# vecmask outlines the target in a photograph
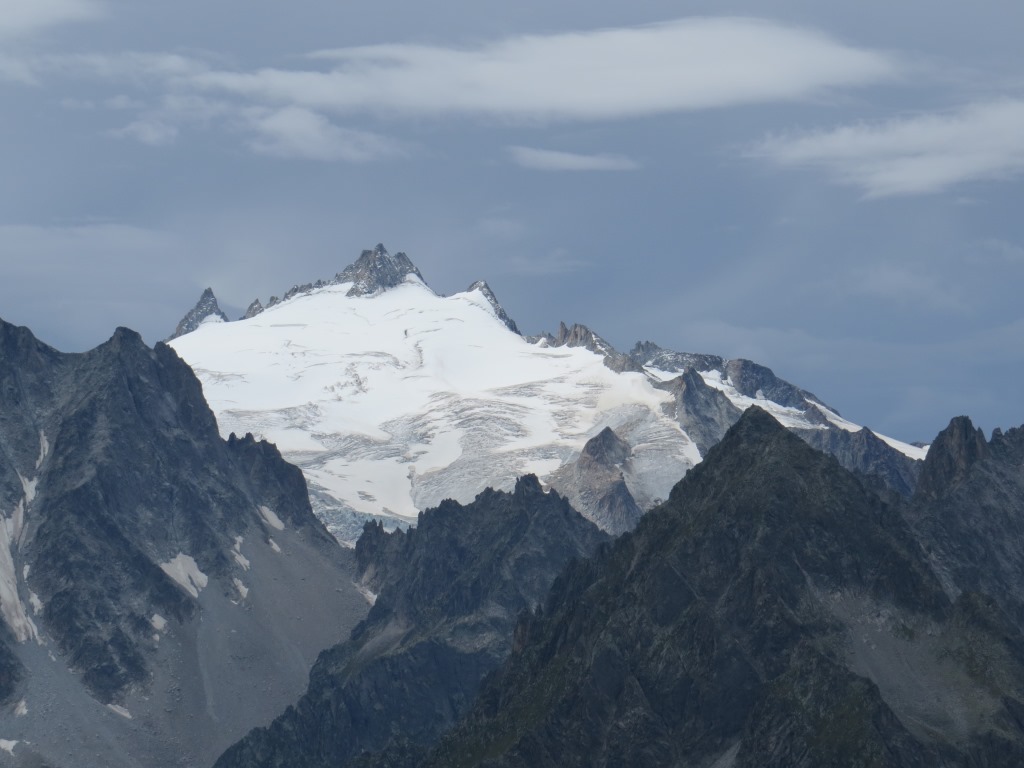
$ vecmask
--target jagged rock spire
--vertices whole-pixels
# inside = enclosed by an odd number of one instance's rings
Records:
[[[244,314],[240,319],[248,319],[262,313],[265,309],[258,297],[251,302],[251,303]]]
[[[404,252],[400,252],[393,255],[389,254],[383,244],[378,244],[373,250],[364,250],[358,260],[336,275],[334,282],[339,284],[349,282],[354,283],[346,295],[353,296],[362,296],[378,294],[389,288],[402,284],[408,275],[414,275],[425,284],[421,273]]]
[[[215,317],[224,322],[228,322],[229,318],[219,307],[217,300],[211,288],[207,287],[196,304],[182,319],[178,324],[174,332],[167,340],[174,339],[196,330],[203,321],[210,317]]]
[[[544,339],[551,346],[583,347],[603,356],[605,365],[614,372],[637,371],[643,370],[630,357],[619,352],[608,342],[586,326],[578,323],[568,327],[561,321],[557,335],[545,333],[538,337]]]

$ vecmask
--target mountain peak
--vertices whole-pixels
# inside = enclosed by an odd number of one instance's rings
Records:
[[[918,484],[918,494],[932,498],[938,498],[962,482],[973,465],[988,454],[989,446],[981,429],[975,427],[967,416],[959,416],[952,419],[950,423],[935,439],[928,451]]]
[[[357,260],[335,276],[335,283],[354,283],[346,295],[351,296],[376,295],[389,288],[397,286],[405,282],[408,275],[413,275],[426,285],[421,273],[404,252],[399,252],[393,255],[389,254],[383,244],[378,243],[373,250],[364,250]]]
[[[515,322],[507,313],[501,305],[494,293],[485,280],[478,280],[468,287],[467,292],[479,291],[487,300],[494,310],[498,318],[514,333],[521,335],[521,334]]]
[[[229,319],[219,306],[211,287],[206,287],[195,306],[186,314],[178,324],[174,332],[167,340],[169,341],[196,330],[203,322],[212,317],[227,323]]]
[[[600,433],[588,440],[583,449],[582,453],[595,461],[608,465],[620,464],[627,460],[631,451],[629,444],[620,438],[611,428],[606,426]]]

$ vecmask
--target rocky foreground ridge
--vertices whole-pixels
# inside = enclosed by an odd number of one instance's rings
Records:
[[[565,569],[541,609],[518,626],[513,656],[482,692],[473,711],[429,756],[417,755],[408,766],[822,766],[1018,766],[1024,758],[1024,651],[1019,596],[1005,587],[1019,579],[1024,481],[1020,460],[1024,441],[1018,429],[985,443],[962,418],[939,436],[924,475],[937,478],[908,505],[886,503],[832,459],[811,449],[758,409],[751,409],[658,508],[606,551]],[[971,532],[969,526],[984,515],[990,523]],[[983,486],[987,494],[967,495]]]
[[[966,419],[957,419],[937,438],[913,500],[885,493],[794,436],[763,411],[751,407],[661,505],[639,520],[635,530],[564,568],[541,604],[522,617],[502,650],[512,652],[499,671],[486,678],[470,710],[435,743],[438,723],[468,704],[451,707],[444,684],[434,684],[435,699],[409,692],[414,675],[397,675],[386,685],[353,684],[363,674],[357,646],[340,646],[320,660],[337,659],[334,674],[314,674],[307,696],[269,729],[255,732],[223,756],[218,766],[348,766],[373,767],[693,765],[732,768],[751,766],[1013,766],[1024,760],[1024,644],[1019,599],[1012,589],[1024,563],[1015,545],[989,542],[1020,542],[1024,529],[1018,502],[1024,495],[1024,430],[1011,430],[985,442]],[[365,575],[409,561],[418,594],[467,594],[446,585],[494,584],[490,559],[434,554],[446,567],[426,567],[403,537],[369,526],[360,544]],[[415,714],[444,712],[432,728],[398,726],[374,744],[353,742],[363,721],[337,701],[379,701],[393,685]],[[493,543],[507,540],[509,528],[490,520],[472,551],[494,552]],[[419,620],[410,618],[395,636],[413,637],[438,623],[438,614]],[[452,634],[463,647],[474,648],[474,630]],[[543,499],[531,480],[514,495]],[[613,457],[620,447],[606,434],[600,446]],[[407,664],[414,655],[400,650],[388,663]],[[380,615],[393,615],[402,598],[391,598]],[[982,515],[992,521],[987,529],[969,530]],[[465,551],[450,532],[448,553]],[[341,752],[323,747],[344,741]]]
[[[347,765],[364,753],[404,754],[432,743],[470,709],[484,675],[494,670],[511,651],[512,631],[519,616],[540,604],[559,570],[570,560],[591,554],[608,537],[578,514],[556,492],[545,493],[534,476],[519,478],[512,493],[487,490],[465,507],[451,500],[421,514],[416,528],[388,533],[378,524],[368,522],[356,548],[360,584],[374,595],[373,609],[349,640],[323,653],[312,671],[307,693],[268,727],[255,730],[216,761],[218,768],[247,765],[303,767]]]
[[[248,437],[222,440],[195,375],[166,344],[149,349],[135,332],[119,328],[108,342],[84,354],[63,354],[36,340],[29,331],[0,321],[0,668],[0,738],[20,764],[57,766],[138,766],[205,763],[255,724],[267,720],[300,693],[318,650],[345,636],[369,608],[352,583],[352,561],[312,514],[301,471],[283,461],[275,446]]]

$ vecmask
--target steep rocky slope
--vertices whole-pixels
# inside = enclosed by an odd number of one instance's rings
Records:
[[[104,345],[84,354],[62,354],[36,340],[28,330],[0,322],[0,611],[4,617],[0,657],[0,735],[23,764],[136,766],[206,762],[253,725],[268,720],[301,691],[316,652],[345,636],[369,609],[352,582],[353,562],[313,516],[300,470],[284,462],[274,446],[248,438],[222,440],[196,377],[167,345],[149,349],[135,333],[121,328]]]
[[[427,761],[416,757],[410,764],[441,766],[644,766],[689,765],[744,768],[748,766],[1011,766],[1024,760],[1024,642],[996,600],[965,590],[952,600],[943,589],[898,508],[889,506],[834,460],[808,447],[761,410],[751,407],[701,463],[673,489],[670,499],[598,556],[571,566],[556,582],[543,608],[519,626],[512,658],[484,690],[470,717],[446,737]]]
[[[566,562],[589,554],[607,537],[553,492],[545,493],[534,476],[519,479],[512,493],[488,490],[466,507],[450,500],[420,515],[416,528],[388,533],[369,522],[355,550],[363,587],[375,595],[374,608],[348,641],[322,654],[311,674],[308,692],[269,727],[255,730],[217,760],[218,768],[247,766],[336,767],[347,765],[364,753],[386,752],[390,761],[428,745],[470,708],[483,676],[498,666],[510,650],[516,618],[537,606]]]
[[[964,591],[980,591],[997,598],[1018,626],[1024,629],[1024,428],[996,431],[989,442],[967,417],[956,417],[936,439],[921,473],[921,480],[907,516],[950,596],[954,598]]]

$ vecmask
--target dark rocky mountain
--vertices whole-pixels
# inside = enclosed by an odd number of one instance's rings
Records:
[[[907,516],[950,597],[955,598],[963,592],[980,591],[996,598],[1019,628],[1024,628],[1024,428],[1013,428],[1004,433],[997,430],[988,442],[966,416],[954,419],[935,440],[925,462],[918,487]]]
[[[495,312],[499,320],[512,332],[521,335],[519,330],[515,322],[507,313],[501,305],[489,285],[484,280],[478,280],[468,287],[468,291],[478,290],[485,296]]]
[[[707,385],[699,374],[696,366],[690,365],[679,377],[660,383],[659,387],[671,393],[675,398],[675,414],[677,422],[696,444],[702,456],[707,454],[711,447],[718,443],[733,424],[738,421],[742,411],[732,403],[724,393]]]
[[[206,763],[256,723],[265,722],[300,693],[317,651],[344,637],[369,609],[352,581],[354,562],[312,515],[302,473],[282,460],[275,446],[248,438],[222,440],[195,375],[166,344],[150,350],[135,332],[119,328],[108,342],[85,354],[62,354],[36,340],[28,330],[0,322],[0,530],[0,733],[21,764],[133,766]]]
[[[704,455],[739,418],[741,411],[724,392],[708,385],[699,372],[715,371],[742,396],[755,400],[766,400],[799,412],[801,426],[791,425],[791,430],[812,446],[832,455],[847,469],[867,477],[881,489],[888,489],[908,498],[913,493],[922,464],[879,438],[867,428],[851,431],[831,422],[826,413],[840,414],[814,395],[779,378],[768,368],[748,360],[729,360],[711,355],[673,352],[648,341],[637,343],[629,356],[639,367],[650,367],[664,373],[680,373],[679,377],[661,382],[658,386],[672,393],[676,400],[676,419]]]
[[[212,289],[207,287],[196,304],[182,319],[178,324],[174,332],[168,339],[169,340],[180,337],[197,329],[201,323],[211,317],[215,317],[224,322],[229,320],[225,313],[220,309]]]
[[[613,536],[632,530],[643,513],[629,489],[624,475],[630,471],[629,460],[632,452],[630,446],[610,428],[606,428],[589,440],[578,458],[564,465],[549,477],[549,484],[568,499],[575,509],[586,510],[585,516]]]
[[[883,501],[833,459],[809,447],[760,410],[752,407],[672,492],[670,499],[594,558],[570,565],[556,582],[543,607],[518,625],[512,657],[484,688],[472,712],[425,760],[418,756],[408,764],[439,766],[716,766],[1012,766],[1024,762],[1024,640],[994,599],[966,589],[952,600],[929,565],[900,509]],[[950,449],[950,456],[969,456],[970,450]]]
[[[312,671],[307,693],[267,728],[256,729],[217,760],[218,768],[245,766],[345,766],[365,754],[385,752],[384,761],[398,759],[432,742],[470,708],[482,678],[509,654],[516,618],[540,603],[558,572],[569,560],[590,554],[607,537],[573,510],[565,500],[553,492],[545,493],[534,476],[520,478],[513,493],[486,490],[467,506],[449,500],[421,515],[415,529],[386,533],[378,524],[368,523],[355,549],[362,585],[377,594],[373,608],[348,641],[322,654]]]

